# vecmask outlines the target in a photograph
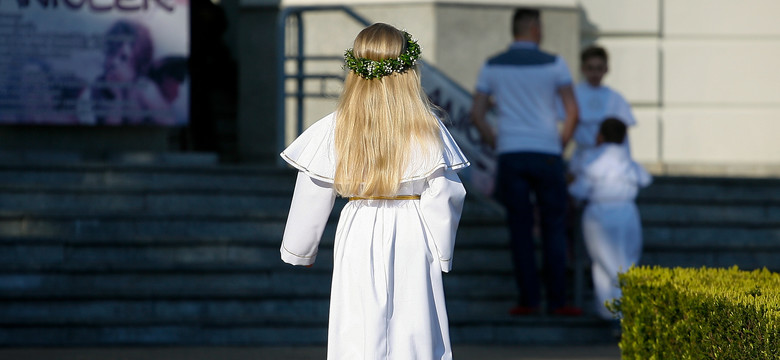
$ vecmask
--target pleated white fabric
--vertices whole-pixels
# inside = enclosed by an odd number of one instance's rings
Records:
[[[470,164],[442,124],[441,133],[445,147],[438,157],[431,159],[414,159],[401,185],[399,195],[421,194],[420,200],[364,200],[350,201],[341,212],[334,244],[334,263],[328,331],[328,360],[388,359],[407,360],[452,359],[444,292],[441,273],[451,270],[455,236],[465,196],[465,191],[455,171]],[[312,126],[280,155],[291,164],[300,170],[280,251],[283,261],[296,265],[314,264],[320,239],[336,195],[332,185],[335,163],[333,153],[333,117],[332,113]]]
[[[621,298],[621,292],[618,281],[618,274],[626,271],[633,265],[638,264],[641,256],[642,244],[642,232],[639,213],[636,206],[632,201],[619,203],[592,204],[586,207],[582,219],[582,225],[583,235],[587,251],[592,261],[592,274],[594,290],[594,309],[601,318],[608,320],[613,319],[614,315],[606,308],[605,302]]]
[[[292,166],[313,178],[325,182],[333,184],[336,164],[334,140],[335,113],[331,113],[312,125],[279,155]],[[436,149],[437,156],[429,157],[413,156],[401,183],[428,178],[434,171],[444,168],[451,170],[458,170],[470,166],[468,161],[444,125],[439,121],[440,134],[443,144],[443,149]],[[410,149],[414,154],[420,154],[419,149]]]
[[[583,213],[582,224],[583,236],[587,250],[592,260],[592,274],[594,285],[595,309],[598,315],[605,319],[612,319],[613,315],[605,308],[604,303],[621,296],[618,281],[618,273],[626,271],[633,265],[638,263],[641,255],[642,241],[642,232],[639,212],[634,202],[639,188],[648,186],[653,178],[638,164],[631,159],[628,151],[624,146],[616,144],[605,144],[596,148],[585,162],[583,172],[569,187],[569,191],[575,198],[589,201]]]

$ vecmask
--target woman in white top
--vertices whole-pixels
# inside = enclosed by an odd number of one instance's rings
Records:
[[[329,317],[328,356],[329,360],[372,359],[452,359],[441,272],[451,270],[455,235],[466,193],[455,171],[470,165],[447,130],[432,112],[414,65],[421,49],[410,35],[386,24],[374,24],[361,31],[355,39],[354,48],[345,52],[346,66],[349,70],[337,110],[311,126],[280,155],[299,172],[281,248],[282,259],[289,264],[309,266],[314,263],[320,238],[337,195],[350,198],[340,215],[334,246],[334,264]]]

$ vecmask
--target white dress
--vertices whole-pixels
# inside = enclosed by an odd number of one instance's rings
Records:
[[[627,126],[634,126],[636,122],[628,102],[617,92],[606,86],[593,87],[584,81],[575,86],[574,91],[579,109],[579,121],[574,133],[573,137],[577,145],[569,163],[569,172],[577,176],[582,171],[583,163],[596,148],[596,138],[601,124],[607,117],[614,117],[620,119]],[[623,145],[630,151],[628,135]]]
[[[455,236],[465,196],[465,191],[455,171],[470,165],[444,126],[440,124],[444,149],[432,158],[413,157],[398,195],[421,195],[421,200],[358,200],[348,202],[340,214],[334,245],[334,262],[329,319],[328,344],[328,360],[367,360],[390,359],[405,360],[452,359],[441,272],[451,271]],[[320,239],[334,202],[333,177],[335,168],[333,140],[334,115],[330,114],[310,127],[280,155],[299,172],[280,252],[283,261],[295,265],[314,264]]]
[[[604,306],[604,302],[620,297],[621,293],[618,284],[618,273],[627,271],[631,265],[638,263],[641,255],[642,239],[642,231],[639,213],[634,201],[638,192],[638,188],[648,186],[652,180],[651,176],[638,164],[633,161],[624,146],[616,144],[605,144],[595,148],[585,162],[582,174],[570,185],[569,191],[574,198],[589,201],[583,214],[582,225],[584,241],[591,259],[596,311],[603,319],[612,319],[613,315]]]

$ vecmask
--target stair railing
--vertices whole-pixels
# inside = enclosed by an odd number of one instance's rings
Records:
[[[304,131],[304,100],[308,97],[314,97],[327,98],[338,97],[338,94],[331,94],[326,91],[325,84],[327,80],[338,80],[343,83],[344,78],[343,74],[312,74],[305,72],[304,64],[308,61],[325,61],[342,60],[342,56],[305,56],[304,51],[304,31],[303,12],[341,12],[347,15],[355,21],[365,26],[371,25],[369,21],[348,7],[344,6],[302,6],[284,8],[279,15],[277,25],[277,94],[280,94],[277,98],[277,149],[279,153],[286,147],[286,100],[290,97],[295,97],[296,121],[296,136]],[[294,21],[296,32],[295,53],[288,56],[286,42],[288,21],[291,17]],[[304,87],[305,80],[314,79],[321,80],[320,92],[306,93]],[[295,74],[288,74],[286,70],[286,64],[288,60],[295,60],[296,70]],[[289,94],[286,89],[287,79],[296,79],[296,90]],[[277,161],[283,161],[277,157]]]

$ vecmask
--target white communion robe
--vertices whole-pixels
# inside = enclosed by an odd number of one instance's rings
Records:
[[[579,121],[575,130],[573,137],[577,145],[569,161],[569,172],[576,176],[582,171],[583,163],[596,148],[596,138],[601,124],[607,117],[614,117],[624,122],[627,127],[634,126],[636,122],[628,102],[617,92],[605,85],[594,87],[585,82],[580,82],[575,86],[574,91],[579,110]],[[623,145],[630,151],[628,135]]]
[[[582,220],[582,228],[585,244],[592,261],[592,274],[594,287],[596,312],[604,319],[612,319],[613,315],[604,306],[605,301],[620,298],[621,292],[618,286],[618,273],[626,271],[640,260],[642,243],[642,232],[639,212],[635,204],[635,200],[639,187],[646,187],[652,182],[652,178],[643,167],[632,160],[629,153],[624,146],[616,144],[603,144],[595,149],[585,161],[582,174],[569,187],[570,194],[577,199],[587,201]]]
[[[451,271],[455,237],[465,196],[465,190],[455,171],[467,167],[469,163],[445,127],[439,122],[443,148],[432,158],[422,158],[419,151],[415,151],[397,195],[420,195],[420,200],[350,200],[342,210],[337,227],[334,245],[334,259],[329,318],[327,359],[332,360],[376,360],[383,359],[406,360],[452,359],[452,355],[442,279],[442,273]],[[280,251],[283,261],[295,265],[309,265],[314,263],[319,243],[336,195],[333,186],[335,167],[334,144],[334,113],[313,124],[280,155],[299,172]]]

